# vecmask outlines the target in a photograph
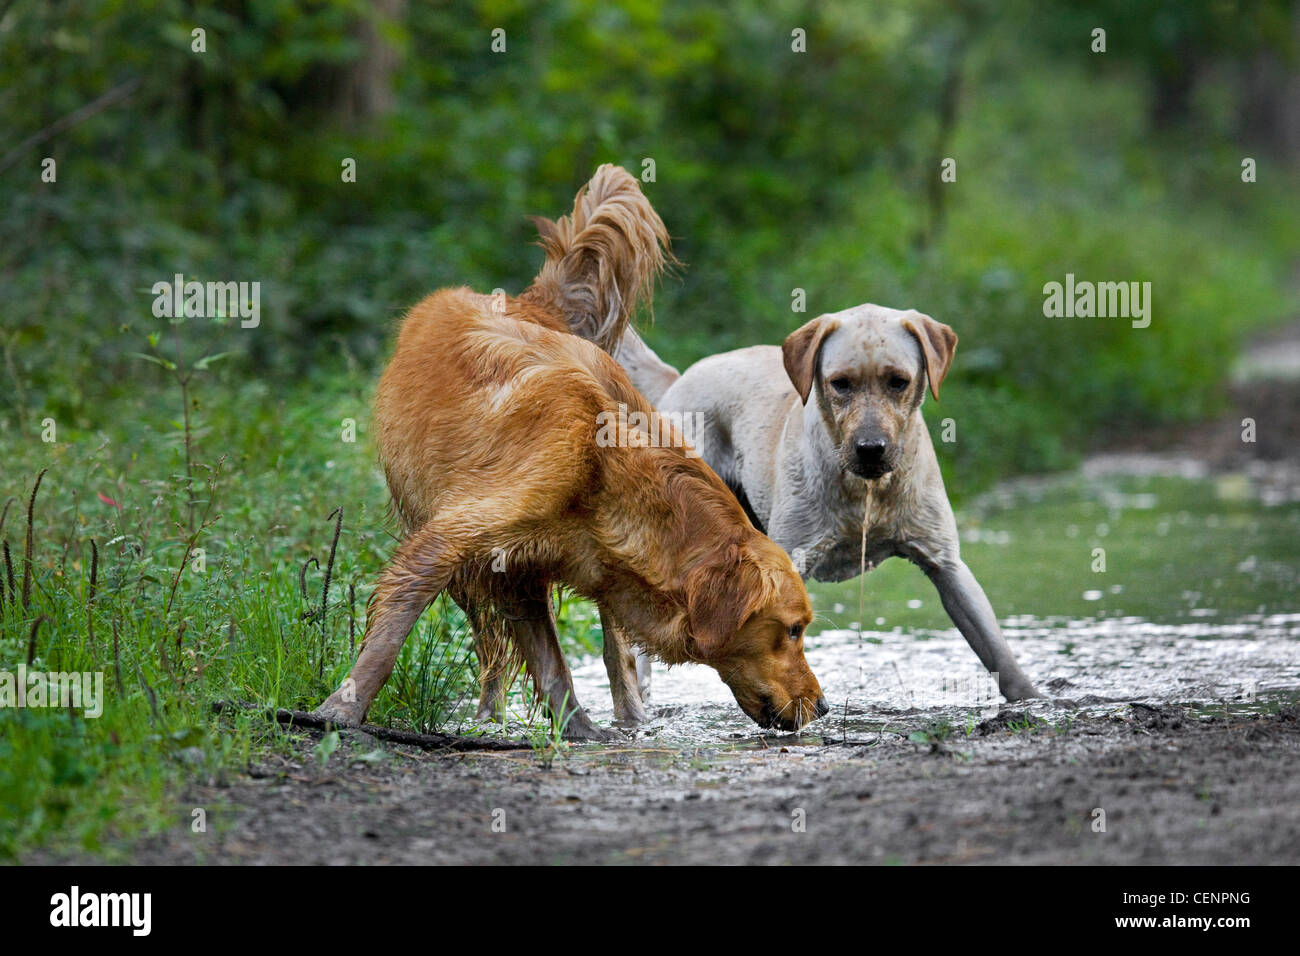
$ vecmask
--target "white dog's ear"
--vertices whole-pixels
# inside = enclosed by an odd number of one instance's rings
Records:
[[[952,328],[918,312],[913,312],[914,319],[905,319],[902,324],[905,330],[914,336],[921,346],[930,390],[935,399],[939,399],[939,387],[949,371],[957,343],[957,336]]]
[[[812,320],[790,334],[782,345],[784,365],[790,379],[805,405],[816,375],[818,354],[825,337],[839,326],[838,321],[824,315]]]

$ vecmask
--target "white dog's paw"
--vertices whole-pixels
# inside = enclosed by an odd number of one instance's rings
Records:
[[[1007,702],[1014,702],[1045,697],[1027,678],[1022,680],[1006,682],[1000,689]]]

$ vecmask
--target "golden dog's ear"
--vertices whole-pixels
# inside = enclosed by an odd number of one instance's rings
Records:
[[[818,354],[825,337],[838,327],[838,321],[824,315],[810,321],[793,332],[787,337],[782,346],[784,365],[790,379],[800,396],[801,402],[806,403],[816,375]]]
[[[920,312],[913,312],[914,319],[905,319],[902,324],[905,330],[916,338],[922,350],[930,390],[935,399],[939,399],[939,387],[949,371],[957,343],[957,336],[953,329]]]
[[[726,553],[702,560],[688,575],[686,580],[687,626],[696,651],[702,660],[716,659],[763,600],[763,577],[752,560],[747,560],[740,549],[732,547]]]

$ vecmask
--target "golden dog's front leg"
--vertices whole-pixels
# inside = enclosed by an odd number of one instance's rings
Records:
[[[506,620],[514,642],[524,658],[526,669],[532,679],[538,696],[548,712],[553,725],[560,730],[564,739],[586,741],[611,741],[624,739],[620,732],[599,728],[593,723],[577,700],[570,672],[561,652],[550,602],[545,589],[538,593],[521,597]]]
[[[600,617],[602,631],[603,655],[609,680],[616,721],[623,723],[642,723],[648,720],[640,690],[638,667],[638,657],[628,638],[606,609],[600,608]]]

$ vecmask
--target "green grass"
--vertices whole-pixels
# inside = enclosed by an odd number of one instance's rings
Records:
[[[0,534],[9,542],[16,589],[0,613],[0,670],[14,671],[26,659],[35,620],[33,670],[103,672],[106,702],[102,717],[91,719],[60,710],[0,708],[0,857],[40,844],[95,850],[158,827],[180,825],[171,799],[185,779],[219,775],[284,742],[282,733],[256,716],[211,716],[210,703],[223,699],[310,710],[346,676],[363,628],[366,598],[394,543],[386,522],[387,492],[363,431],[355,444],[340,440],[342,419],[366,420],[363,382],[302,383],[291,393],[214,378],[195,388],[192,483],[186,478],[183,424],[160,431],[145,425],[176,400],[170,389],[150,385],[104,412],[113,428],[93,433],[61,428],[53,445],[34,437],[0,433],[0,456],[7,462],[0,495],[13,501]],[[394,673],[370,711],[371,721],[417,730],[468,729],[463,704],[477,697],[476,669],[464,616],[444,597],[426,614],[401,653]],[[560,613],[562,637],[570,653],[599,648],[590,607],[568,599]],[[48,467],[33,508],[32,586],[29,608],[21,605],[27,499],[36,474]],[[343,508],[326,613],[319,612],[338,508]],[[511,708],[524,716],[534,711],[520,681]],[[92,541],[99,551],[91,602]]]

